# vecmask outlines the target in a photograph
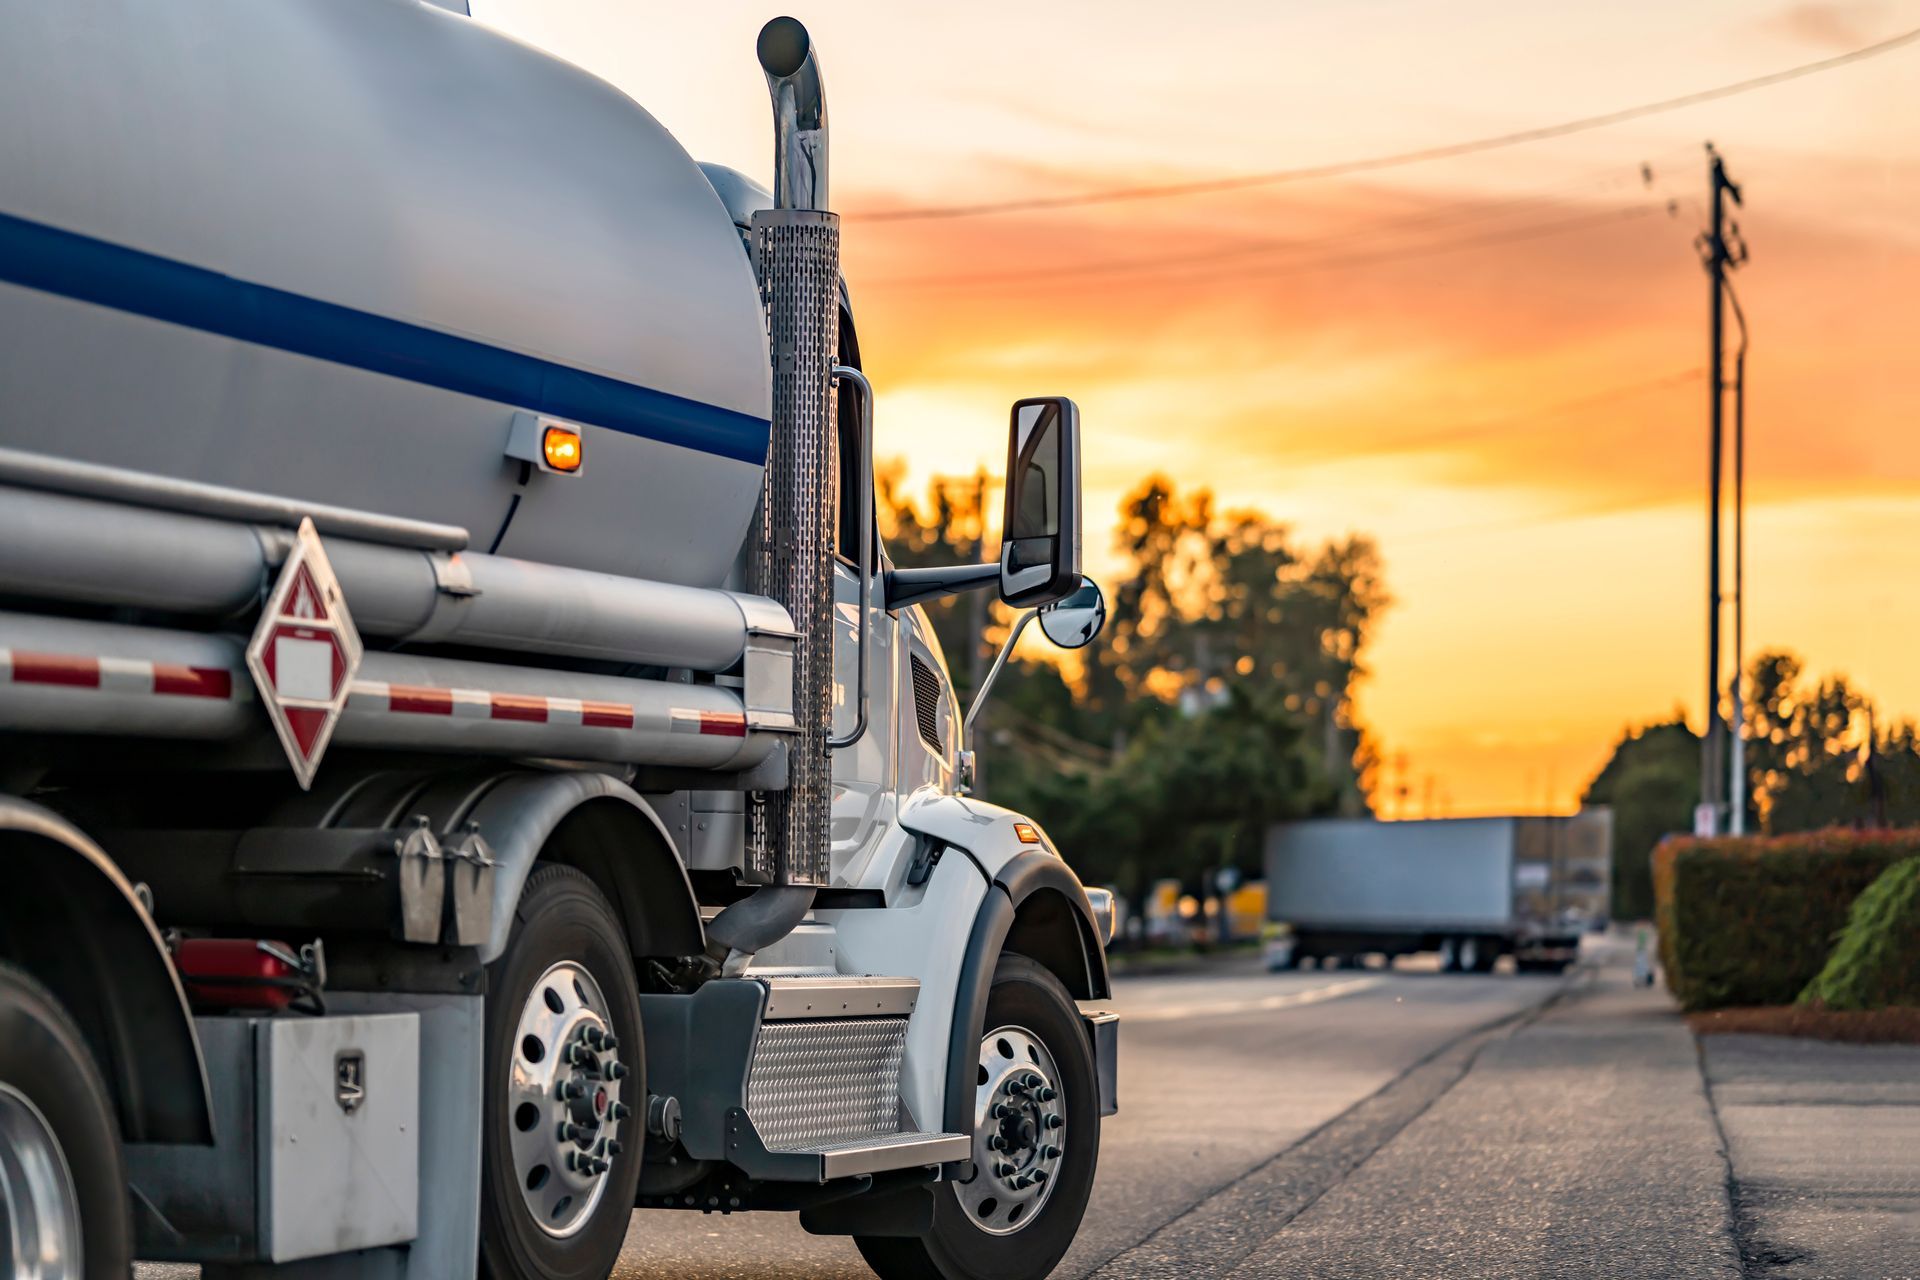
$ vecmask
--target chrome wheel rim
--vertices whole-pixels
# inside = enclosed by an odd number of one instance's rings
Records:
[[[1066,1103],[1059,1068],[1043,1040],[1024,1028],[1006,1025],[990,1031],[982,1038],[977,1079],[972,1179],[956,1185],[957,1198],[976,1227],[992,1235],[1012,1235],[1036,1219],[1058,1180],[1066,1144]]]
[[[1479,955],[1479,945],[1478,940],[1472,937],[1462,939],[1459,950],[1459,966],[1462,970],[1471,972],[1477,970]]]
[[[618,1134],[631,1109],[619,1099],[627,1073],[604,995],[591,974],[578,963],[567,961],[553,965],[534,983],[517,1025],[505,1100],[514,1171],[528,1211],[541,1230],[557,1238],[571,1237],[585,1225],[605,1193],[609,1168],[622,1149]]]
[[[0,1239],[10,1245],[11,1275],[21,1280],[76,1280],[82,1273],[82,1238],[78,1197],[64,1153],[46,1118],[30,1099],[9,1085],[0,1082]]]

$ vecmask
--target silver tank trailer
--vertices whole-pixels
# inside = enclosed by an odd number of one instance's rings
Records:
[[[736,560],[760,495],[771,411],[766,326],[752,269],[730,217],[699,169],[654,118],[609,85],[482,26],[425,5],[369,0],[261,4],[244,0],[0,0],[0,284],[0,446],[464,527],[478,551],[697,587],[720,585]],[[577,477],[524,472],[505,452],[515,413],[525,409],[582,425],[586,466]]]

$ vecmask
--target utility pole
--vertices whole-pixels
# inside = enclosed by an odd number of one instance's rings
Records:
[[[1748,328],[1736,291],[1728,284],[1727,295],[1740,336],[1735,356],[1734,392],[1733,615],[1733,645],[1730,693],[1732,731],[1729,773],[1729,834],[1745,835],[1747,794],[1744,679],[1744,417]],[[1735,263],[1745,263],[1747,256],[1746,244],[1734,225]]]
[[[1723,419],[1724,397],[1723,336],[1727,269],[1730,263],[1726,234],[1728,196],[1738,206],[1741,202],[1740,189],[1726,174],[1723,158],[1707,144],[1711,203],[1710,231],[1703,251],[1710,282],[1710,406],[1708,524],[1707,661],[1705,732],[1702,739],[1701,802],[1696,817],[1696,831],[1709,835],[1720,833],[1726,806],[1726,722],[1721,712],[1720,660],[1721,656],[1722,484],[1724,469]]]

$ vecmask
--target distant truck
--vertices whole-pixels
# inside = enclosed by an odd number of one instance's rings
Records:
[[[1446,972],[1489,972],[1501,956],[1511,954],[1521,972],[1561,972],[1576,959],[1580,934],[1605,924],[1610,888],[1611,811],[1593,807],[1571,817],[1506,817],[1387,822],[1370,819],[1318,820],[1279,825],[1269,832],[1266,855],[1269,918],[1291,927],[1291,937],[1270,951],[1270,967],[1306,967],[1321,959],[1350,964],[1363,956],[1438,952]]]

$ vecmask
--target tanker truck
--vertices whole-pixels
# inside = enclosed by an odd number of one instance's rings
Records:
[[[818,56],[798,21],[770,21],[756,47],[773,103],[772,185],[694,161],[642,107],[596,78],[471,21],[459,0],[0,0],[0,697],[0,1248],[15,1277],[125,1278],[132,1258],[200,1263],[203,1276],[535,1280],[609,1275],[636,1209],[790,1212],[808,1232],[849,1236],[880,1277],[1042,1278],[1064,1254],[1084,1213],[1116,1084],[1117,1020],[1105,1011],[1111,897],[1084,887],[1036,821],[972,798],[964,720],[922,603],[987,590],[1064,645],[1091,642],[1105,615],[1098,587],[1080,575],[1080,415],[1066,397],[1019,399],[1010,413],[1004,542],[996,562],[896,569],[875,532],[873,403],[828,196],[828,125]]]

